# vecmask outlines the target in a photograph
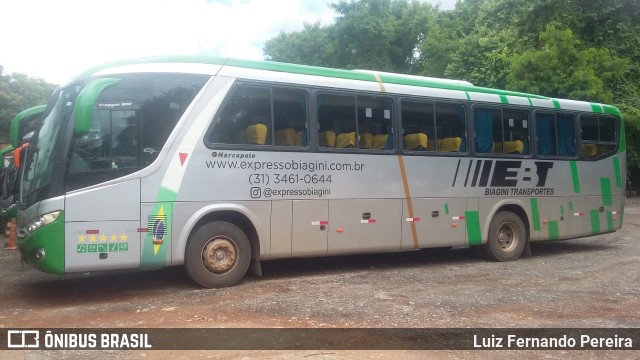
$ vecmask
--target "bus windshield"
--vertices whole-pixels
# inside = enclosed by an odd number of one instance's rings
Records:
[[[73,104],[80,87],[79,85],[73,85],[61,90],[52,96],[50,103],[53,103],[53,107],[48,113],[43,121],[42,126],[34,136],[31,148],[32,153],[29,157],[23,180],[22,193],[21,199],[24,205],[29,206],[38,200],[33,196],[37,190],[43,189],[50,184],[52,177],[55,160],[55,145],[59,138],[60,131],[73,109]]]

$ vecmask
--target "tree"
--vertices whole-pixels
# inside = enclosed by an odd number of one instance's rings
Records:
[[[14,73],[10,75],[3,75],[4,68],[0,65],[0,141],[7,143],[11,119],[21,111],[37,105],[45,104],[57,85],[47,83],[41,79],[32,78],[24,74],[18,73]]]
[[[610,103],[614,101],[613,93],[609,84],[619,81],[628,68],[628,62],[615,56],[607,49],[587,48],[579,51],[580,42],[569,29],[558,29],[553,25],[549,25],[546,30],[540,34],[541,49],[532,49],[510,57],[510,63],[507,88],[555,97]]]
[[[359,1],[341,1],[331,5],[338,15],[335,23],[324,28],[317,24],[312,25],[306,24],[301,32],[283,33],[265,43],[264,54],[270,60],[352,69],[359,68],[385,71],[410,72],[417,60],[417,46],[423,37],[428,19],[433,8],[428,4],[417,1],[397,0],[363,0]]]
[[[300,64],[320,66],[338,66],[335,60],[335,46],[332,37],[332,28],[322,28],[318,22],[314,24],[305,24],[303,31],[288,33],[282,32],[276,37],[265,42],[264,52],[268,60]]]

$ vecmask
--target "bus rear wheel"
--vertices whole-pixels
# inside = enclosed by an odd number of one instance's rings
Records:
[[[231,286],[236,284],[244,277],[249,267],[251,256],[251,250],[248,238],[244,232],[234,224],[221,221],[217,221],[200,226],[191,236],[186,246],[185,261],[185,267],[188,274],[196,283],[207,288],[218,288]]]
[[[498,261],[513,261],[518,259],[521,255],[524,249],[526,240],[526,230],[522,220],[519,216],[512,212],[504,211],[496,214],[492,220],[489,229],[489,234],[487,242],[482,248],[484,255],[491,260]]]

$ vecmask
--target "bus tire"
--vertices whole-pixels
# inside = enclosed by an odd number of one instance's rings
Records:
[[[526,241],[526,230],[522,220],[517,214],[507,211],[503,211],[496,214],[490,223],[487,243],[482,246],[482,250],[485,256],[491,260],[504,262],[517,260],[521,255],[524,249]]]
[[[185,269],[193,281],[206,288],[218,288],[232,286],[239,282],[247,272],[251,258],[251,249],[249,241],[245,233],[238,227],[232,223],[221,221],[215,221],[201,226],[191,235],[186,246],[185,259]]]

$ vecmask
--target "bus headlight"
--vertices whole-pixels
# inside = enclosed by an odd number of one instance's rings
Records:
[[[49,224],[53,222],[59,217],[60,211],[56,211],[54,212],[48,213],[38,217],[30,222],[26,225],[25,229],[28,234],[31,234],[41,227]]]

